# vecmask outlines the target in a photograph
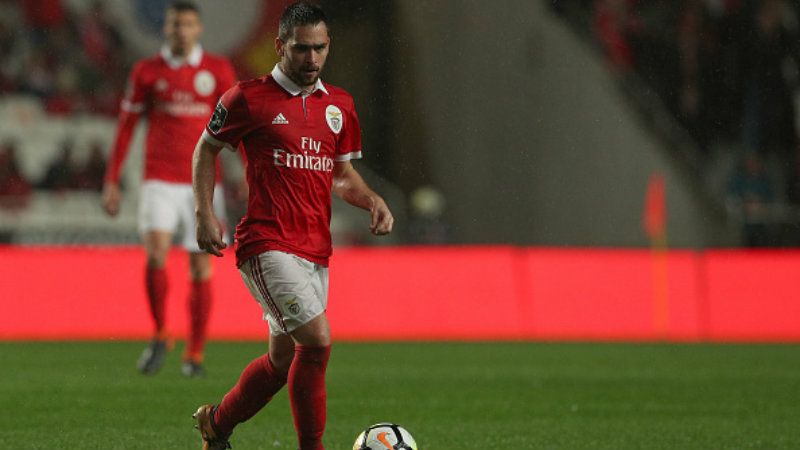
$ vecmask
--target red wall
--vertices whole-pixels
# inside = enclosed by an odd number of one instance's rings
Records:
[[[331,266],[330,317],[336,339],[477,339],[706,340],[800,341],[800,305],[797,292],[800,251],[673,251],[657,254],[647,250],[555,249],[500,247],[416,248],[337,248]],[[143,251],[137,247],[92,248],[34,248],[0,247],[0,339],[145,339],[151,332],[143,289]],[[238,339],[263,339],[268,331],[260,318],[261,310],[247,292],[229,255],[215,263],[214,293],[216,301],[210,327],[211,338]],[[170,255],[168,322],[176,337],[186,333],[187,258],[177,250]]]

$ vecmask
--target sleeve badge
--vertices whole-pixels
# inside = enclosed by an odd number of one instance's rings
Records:
[[[228,112],[221,102],[218,102],[216,107],[210,120],[208,126],[209,130],[214,134],[216,134],[224,127]]]

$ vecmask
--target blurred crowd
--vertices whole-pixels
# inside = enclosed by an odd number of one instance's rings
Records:
[[[553,7],[587,33],[603,52],[609,68],[623,79],[633,76],[648,86],[661,100],[664,106],[695,142],[702,171],[710,170],[717,152],[732,152],[735,168],[729,175],[726,194],[741,205],[744,216],[767,208],[753,208],[754,203],[765,205],[779,200],[792,204],[800,204],[800,161],[796,106],[800,89],[800,2],[787,0],[553,0]],[[745,245],[761,241],[754,239],[745,239]]]
[[[67,1],[60,0],[0,0],[0,96],[13,94],[37,97],[48,116],[70,116],[81,113],[87,113],[112,117],[117,114],[120,99],[124,91],[127,75],[135,57],[115,24],[115,20],[106,9],[104,1],[92,1],[86,9],[74,10]],[[106,143],[97,141],[88,144],[88,148],[80,148],[80,155],[89,155],[80,162],[75,156],[75,143],[69,138],[65,138],[52,161],[48,161],[41,179],[28,179],[20,169],[18,158],[18,143],[8,138],[0,144],[0,208],[25,208],[34,189],[56,192],[80,190],[101,191],[104,176]]]
[[[61,0],[0,0],[0,74],[0,94],[21,93],[33,95],[41,99],[48,113],[65,115],[81,112],[115,115],[133,59],[130,49],[114,24],[114,20],[106,10],[103,1],[95,0],[87,10],[80,12],[71,9],[68,2]]]
[[[10,140],[0,144],[0,208],[9,209],[15,209],[25,207],[33,188],[56,192],[62,192],[79,190],[101,192],[106,166],[104,149],[105,144],[99,141],[91,143],[88,150],[88,157],[83,163],[79,163],[74,156],[74,143],[70,141],[63,141],[55,158],[49,162],[42,178],[38,180],[28,180],[19,167],[16,142]]]

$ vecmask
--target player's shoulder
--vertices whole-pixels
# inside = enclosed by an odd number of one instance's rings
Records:
[[[235,83],[228,91],[225,96],[229,102],[237,102],[242,101],[250,107],[260,102],[267,101],[274,98],[274,94],[278,91],[274,88],[275,83],[267,76],[243,80]]]
[[[160,55],[156,54],[140,59],[134,63],[134,71],[152,70],[156,70],[164,65],[164,60]]]
[[[275,93],[280,93],[282,92],[279,85],[274,80],[271,75],[267,75],[259,77],[240,81],[235,85],[244,93],[251,95],[261,95]]]
[[[153,82],[163,71],[165,64],[160,55],[153,55],[153,56],[142,58],[135,62],[132,68],[131,73],[132,78],[136,80],[140,83],[146,83]]]

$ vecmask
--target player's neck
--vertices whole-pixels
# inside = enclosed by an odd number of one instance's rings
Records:
[[[181,58],[183,59],[187,58],[190,53],[190,49],[185,48],[181,47],[170,47],[170,52],[173,57]]]

